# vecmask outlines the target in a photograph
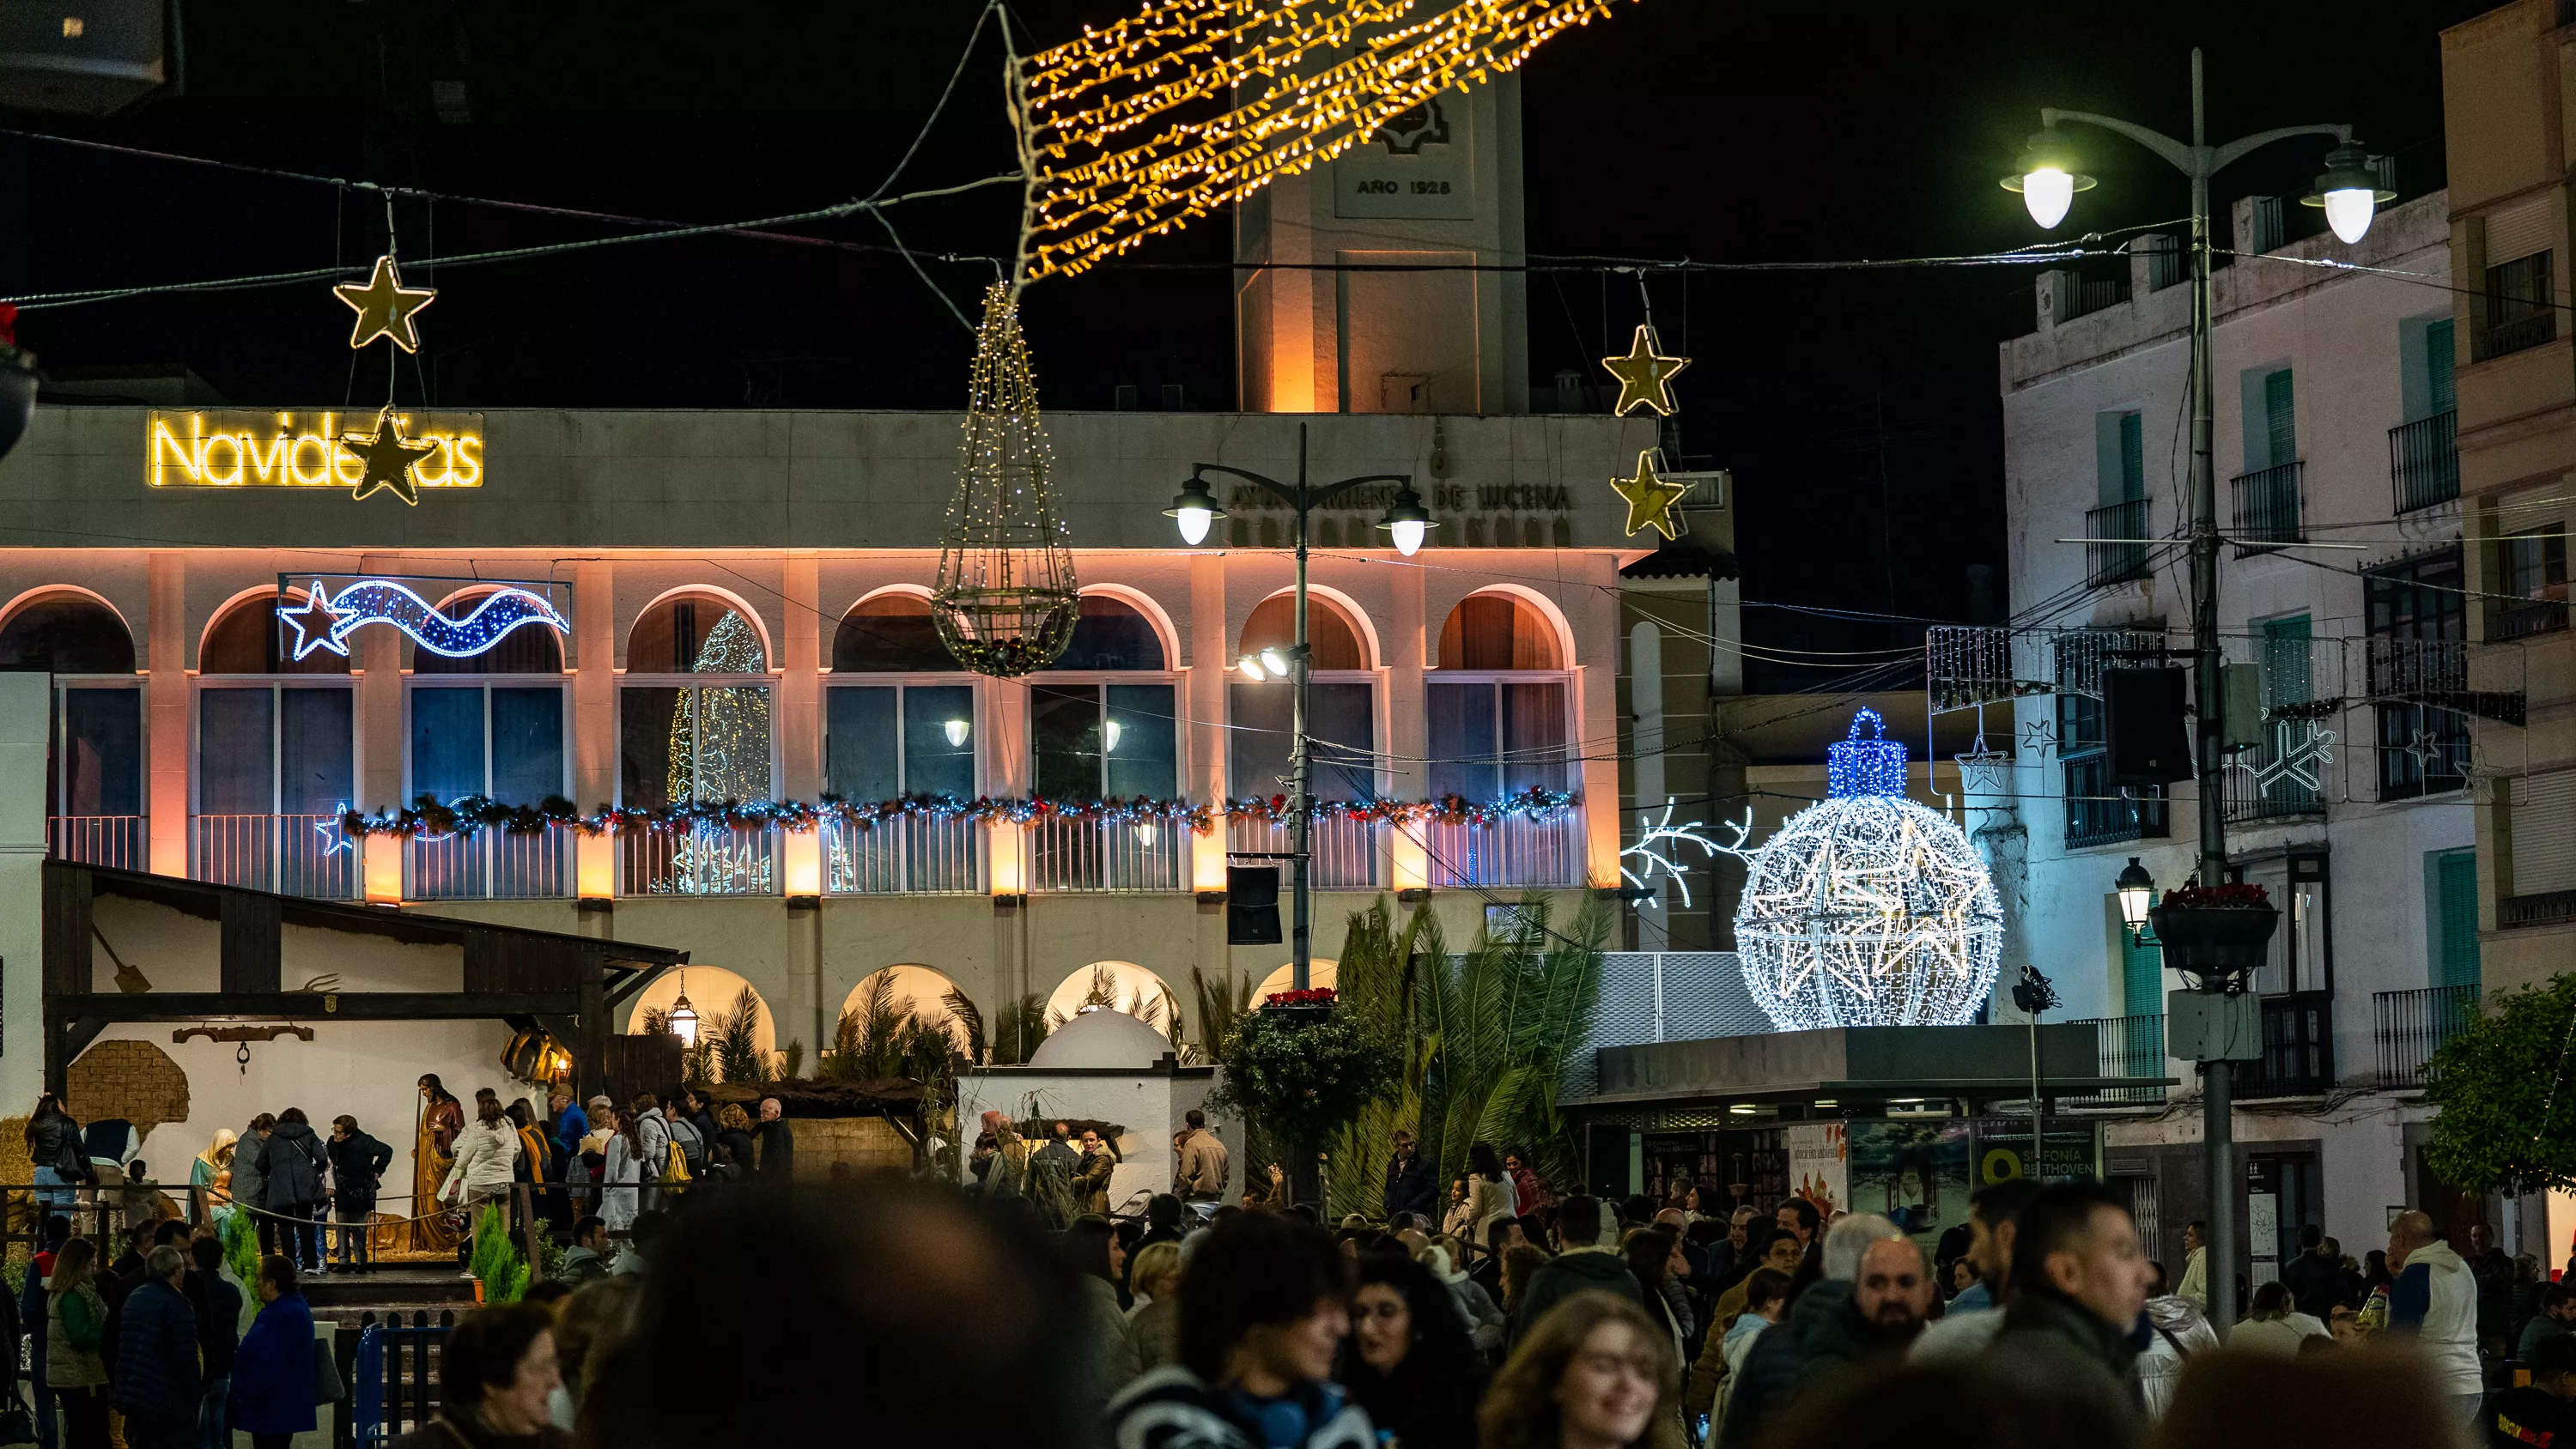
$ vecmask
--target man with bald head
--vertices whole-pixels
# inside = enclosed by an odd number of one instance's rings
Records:
[[[2447,1393],[2453,1396],[2462,1422],[2473,1420],[2480,1410],[2483,1382],[2477,1351],[2477,1287],[2472,1273],[2456,1251],[2442,1239],[2429,1216],[2418,1209],[2399,1214],[2390,1225],[2387,1260],[2392,1277],[2388,1326],[2394,1332],[2412,1336]]]
[[[1825,1277],[1792,1300],[1787,1318],[1761,1333],[1748,1353],[1716,1438],[1716,1449],[1744,1449],[1758,1440],[1769,1422],[1811,1384],[1839,1368],[1877,1356],[1899,1356],[1921,1330],[1933,1287],[1922,1252],[1882,1215],[1858,1214],[1839,1219],[1824,1235],[1821,1263]]]

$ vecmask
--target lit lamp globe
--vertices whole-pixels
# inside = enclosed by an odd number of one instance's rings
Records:
[[[1389,534],[1400,555],[1411,558],[1421,547],[1428,529],[1437,526],[1413,488],[1408,483],[1397,490],[1385,515],[1376,526]]]
[[[1228,516],[1209,490],[1203,478],[1192,476],[1164,513],[1174,519],[1185,544],[1194,547],[1204,542],[1214,521]]]
[[[685,1047],[694,1045],[697,1035],[699,1019],[685,994],[685,983],[666,1020],[670,1032],[679,1038]]]
[[[2095,179],[2077,171],[2073,152],[2051,127],[2033,135],[2011,174],[2001,179],[2003,189],[2021,194],[2030,217],[2043,229],[2054,229],[2065,219],[2075,193],[2095,187]]]
[[[2346,245],[2358,244],[2368,232],[2378,204],[2395,199],[2395,191],[2382,188],[2367,151],[2348,141],[2327,154],[2326,171],[2317,178],[2315,191],[2302,199],[2304,205],[2323,208],[2330,229]]]
[[[1829,798],[1794,815],[1750,858],[1735,925],[1740,968],[1753,999],[1782,1031],[1882,1025],[1958,1025],[1972,1021],[1997,975],[2002,933],[1998,896],[1986,867],[1959,828],[1939,814],[1904,797],[1908,769],[1903,743],[1884,738],[1882,718],[1866,708],[1856,716],[1847,740],[1829,747]]]

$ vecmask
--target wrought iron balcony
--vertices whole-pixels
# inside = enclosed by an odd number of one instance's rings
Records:
[[[2385,1088],[2409,1088],[2421,1086],[2423,1066],[2440,1045],[2463,1030],[2474,1014],[2481,989],[2471,984],[2374,993],[2372,998],[2379,1084]]]
[[[2304,462],[2295,461],[2236,476],[2231,483],[2233,506],[2233,534],[2238,541],[2237,557],[2270,551],[2265,544],[2304,542],[2301,500]]]
[[[1022,840],[1030,860],[1026,881],[1031,891],[1140,894],[1185,891],[1191,889],[1191,832],[1187,824],[1167,821],[1130,823],[1049,817],[1031,823]]]
[[[2554,310],[2539,310],[2529,315],[2502,322],[2473,335],[2472,362],[2481,362],[2541,345],[2554,340],[2556,331]]]
[[[135,871],[149,870],[147,817],[139,815],[51,816],[48,820],[48,852],[54,859]]]
[[[2322,1095],[2334,1086],[2331,992],[2300,992],[2264,997],[2261,1003],[2263,1054],[2257,1061],[2241,1064],[2234,1094],[2241,1099]]]
[[[192,818],[190,874],[196,880],[321,899],[347,899],[358,895],[362,843],[341,836],[337,815],[200,815]]]
[[[2096,1094],[2067,1099],[2069,1105],[2100,1106],[2159,1104],[2166,1100],[2167,1089],[2162,1083],[2166,1062],[2163,1014],[2081,1019],[2074,1025],[2090,1025],[2096,1032],[2098,1073],[2101,1077],[2155,1079],[2152,1085],[2104,1089]]]
[[[2456,411],[2447,411],[2388,430],[2396,511],[2403,513],[2455,500],[2460,493],[2456,445]]]
[[[1308,836],[1314,890],[1371,890],[1385,887],[1388,828],[1382,823],[1327,815],[1312,821]],[[1283,853],[1291,850],[1291,833],[1287,825],[1246,817],[1229,817],[1226,823],[1227,847],[1233,851],[1252,853]],[[1288,879],[1287,862],[1280,861],[1283,890]]]
[[[2064,844],[2069,850],[2146,838],[2165,838],[2169,833],[2168,801],[2158,795],[2122,795],[2121,788],[2110,784],[2107,755],[2096,753],[2063,760],[2066,818]]]
[[[981,894],[984,890],[988,827],[967,817],[902,816],[864,828],[837,820],[819,829],[826,894]]]
[[[2088,588],[2097,588],[2148,577],[2147,546],[2144,542],[2105,542],[2101,540],[2144,540],[2147,523],[2147,501],[2141,498],[2087,510],[2086,520]]]
[[[570,830],[552,827],[528,834],[488,828],[473,835],[413,840],[406,843],[404,897],[413,900],[450,899],[528,899],[561,898],[570,895],[570,868],[576,848]]]
[[[1415,826],[1427,852],[1430,883],[1436,888],[1582,885],[1585,878],[1584,819],[1581,809],[1570,809],[1547,820],[1514,816],[1489,826],[1431,821]]]
[[[733,828],[708,823],[685,828],[642,831],[617,835],[619,895],[757,896],[781,894],[776,830],[764,828]]]

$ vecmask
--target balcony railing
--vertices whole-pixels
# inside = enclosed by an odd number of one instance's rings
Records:
[[[2065,848],[2074,849],[2146,838],[2163,838],[2169,834],[2168,801],[2160,796],[2122,796],[2121,788],[2110,784],[2107,755],[2096,753],[2062,761],[2066,800]]]
[[[1312,821],[1308,836],[1314,890],[1370,890],[1384,887],[1387,882],[1388,827],[1378,822],[1326,816]],[[1286,823],[1273,823],[1254,818],[1233,817],[1226,824],[1228,850],[1255,853],[1285,853],[1292,849],[1291,831]],[[1283,885],[1288,878],[1289,861],[1279,861]]]
[[[2502,897],[2498,904],[2498,926],[2504,928],[2559,924],[2576,919],[2576,889]]]
[[[625,833],[617,836],[619,895],[763,896],[780,893],[776,830],[705,825],[684,829]]]
[[[2502,599],[2490,601],[2491,614],[2490,638],[2499,641],[2516,639],[2567,628],[2568,604],[2563,597],[2565,585],[2550,585],[2540,598],[2529,599]],[[2554,590],[2560,597],[2547,597]]]
[[[192,879],[320,899],[346,899],[358,894],[362,845],[342,835],[337,815],[200,815],[192,817],[190,870]]]
[[[2266,544],[2304,542],[2300,509],[2303,463],[2296,461],[2236,476],[2231,483],[2233,503],[2233,532],[2239,557],[2268,551]]]
[[[1416,827],[1425,846],[1431,885],[1443,888],[1475,887],[1574,886],[1585,880],[1584,819],[1580,810],[1569,810],[1550,819],[1535,819],[1515,816],[1489,826],[1427,821]]]
[[[2326,992],[2301,992],[2265,997],[2261,1003],[2263,1052],[2258,1060],[2246,1064],[2235,1094],[2241,1098],[2323,1095],[2335,1085],[2332,1051],[2332,996]]]
[[[2147,501],[2142,498],[2087,510],[2085,528],[2089,589],[2147,577],[2147,545],[2142,541],[2147,527]],[[2130,542],[2107,542],[2103,540],[2134,540]]]
[[[2379,1084],[2385,1088],[2410,1088],[2422,1085],[2422,1069],[2438,1046],[2461,1032],[2474,1015],[2480,991],[2474,984],[2373,993],[2374,1028]]]
[[[847,823],[831,823],[819,830],[827,894],[978,894],[984,892],[987,828],[976,819],[962,817],[901,817],[863,829]]]
[[[2390,429],[2389,440],[2396,510],[2401,513],[2455,500],[2460,493],[2456,445],[2456,411],[2447,411]]]
[[[2124,258],[2116,270],[2090,276],[2073,270],[2053,273],[2055,296],[2052,310],[2056,321],[2062,323],[2081,316],[2110,309],[2130,300],[2131,281]]]
[[[2152,1084],[2133,1087],[2106,1088],[2096,1093],[2068,1099],[2068,1105],[2116,1105],[2157,1104],[2165,1101],[2167,1089],[2161,1084],[2166,1062],[2163,1015],[2155,1014],[2081,1020],[2073,1024],[2093,1026],[2097,1039],[2097,1073],[2104,1078],[2150,1078]]]
[[[2554,310],[2541,310],[2530,315],[2502,322],[2473,335],[2472,362],[2480,362],[2541,345],[2554,340],[2556,331]]]
[[[2331,752],[2319,741],[2317,720],[2297,718],[2268,722],[2264,742],[2241,753],[2236,766],[2224,770],[2225,817],[2232,823],[2319,813],[2324,807],[2323,786],[2328,763],[2322,756]]]
[[[1023,841],[1029,855],[1028,888],[1033,891],[1062,892],[1154,893],[1186,891],[1191,888],[1191,832],[1187,825],[1172,822],[1124,823],[1047,817],[1029,826]]]
[[[138,814],[107,816],[53,816],[48,819],[48,852],[54,859],[135,871],[149,870],[147,818]]]
[[[570,869],[575,849],[570,831],[551,827],[531,834],[488,829],[471,836],[415,839],[406,843],[404,897],[413,900],[452,899],[543,899],[570,896]]]

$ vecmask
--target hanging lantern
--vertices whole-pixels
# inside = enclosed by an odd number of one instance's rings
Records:
[[[700,1021],[685,993],[685,972],[681,978],[681,988],[673,1007],[666,1020],[669,1031],[680,1039],[684,1048],[694,1046]]]
[[[971,378],[957,495],[949,521],[931,607],[936,627],[951,653],[969,670],[1002,679],[1048,667],[1069,643],[1079,605],[1072,560],[1048,490],[1049,453],[1038,410],[1036,392],[1011,288],[999,280],[987,291]]]

